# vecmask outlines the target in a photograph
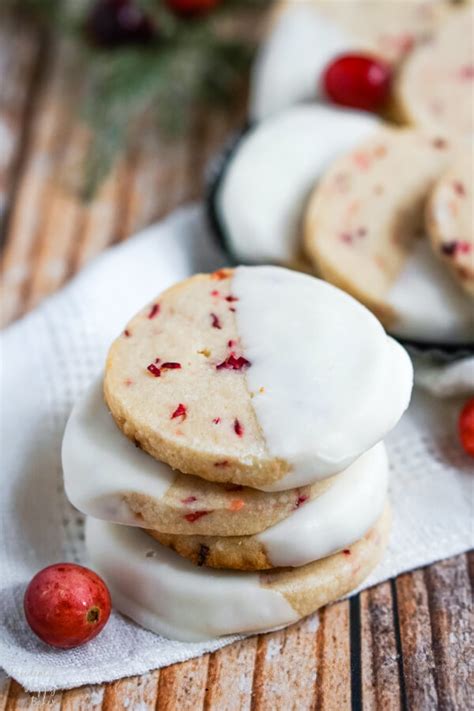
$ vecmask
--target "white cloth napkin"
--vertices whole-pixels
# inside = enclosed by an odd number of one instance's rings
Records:
[[[107,681],[161,667],[221,647],[236,637],[201,643],[179,643],[154,635],[115,613],[99,638],[76,650],[60,651],[45,646],[29,630],[22,614],[22,598],[26,583],[37,570],[50,563],[67,560],[87,563],[83,547],[82,518],[64,498],[60,461],[60,445],[65,422],[72,405],[103,366],[108,345],[134,312],[170,284],[198,271],[209,271],[224,265],[225,258],[209,237],[201,207],[195,206],[181,210],[122,245],[107,251],[55,296],[1,334],[1,430],[0,516],[2,545],[0,555],[0,665],[29,690],[50,690]],[[472,544],[472,461],[461,451],[456,434],[456,418],[462,400],[440,400],[421,392],[415,394],[411,408],[388,441],[393,470],[392,487],[395,521],[390,548],[384,560],[365,585],[370,585],[412,568],[466,551]]]

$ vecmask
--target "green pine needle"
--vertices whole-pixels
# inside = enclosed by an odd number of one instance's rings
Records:
[[[86,78],[86,90],[80,114],[92,129],[92,140],[85,166],[83,191],[84,197],[90,198],[127,142],[127,138],[145,112],[154,118],[158,129],[177,136],[188,127],[191,107],[200,105],[232,107],[233,101],[244,85],[255,48],[249,40],[223,37],[219,23],[235,11],[259,11],[269,0],[225,0],[204,18],[191,20],[176,17],[161,0],[135,0],[151,16],[158,30],[156,39],[145,45],[132,45],[103,50],[94,46],[85,31],[85,19],[92,2],[85,0],[5,0],[7,8],[19,11],[28,18],[47,24],[51,33],[69,34],[81,49],[81,72]]]

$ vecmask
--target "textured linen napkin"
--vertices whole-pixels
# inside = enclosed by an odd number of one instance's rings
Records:
[[[102,634],[86,646],[70,651],[57,651],[41,643],[26,626],[22,611],[22,595],[31,576],[45,565],[63,560],[87,563],[83,543],[83,519],[64,497],[60,459],[60,445],[65,423],[74,402],[102,368],[108,345],[135,311],[172,283],[198,271],[209,271],[224,265],[225,258],[211,240],[200,205],[181,210],[122,245],[108,249],[60,292],[1,334],[1,431],[0,514],[1,536],[0,567],[0,665],[30,691],[52,690],[117,679],[174,663],[221,647],[238,637],[195,643],[174,642],[148,632],[115,612]],[[450,398],[442,400],[422,391],[416,393],[409,411],[387,441],[392,465],[392,499],[395,515],[391,545],[383,561],[366,583],[366,587],[404,571],[465,551],[472,545],[473,481],[472,461],[461,451],[456,434],[456,418],[462,400]],[[473,389],[472,361],[456,367],[460,372],[448,378],[451,391]]]

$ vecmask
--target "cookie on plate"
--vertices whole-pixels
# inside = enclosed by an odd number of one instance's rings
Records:
[[[379,123],[375,117],[363,112],[344,111],[326,106],[307,105],[293,107],[253,127],[239,139],[229,156],[212,194],[213,219],[225,247],[238,263],[277,263],[309,271],[308,264],[302,258],[301,231],[301,219],[309,192],[331,162],[375,131]]]
[[[433,40],[416,48],[407,58],[401,69],[395,88],[395,99],[402,120],[426,129],[453,133],[453,135],[468,135],[474,131],[473,93],[474,55],[472,32],[474,21],[474,9],[472,5],[457,11],[438,32]]]
[[[391,339],[368,310],[341,291],[314,277],[277,267],[240,267],[207,275],[197,275],[169,289],[132,319],[109,350],[104,381],[105,399],[119,428],[153,457],[184,473],[198,475],[208,480],[249,486],[267,491],[277,491],[304,486],[341,471],[382,438],[394,426],[409,403],[412,384],[412,367],[405,350]]]
[[[262,532],[251,536],[229,536],[170,535],[152,531],[147,531],[157,540],[199,566],[204,565],[216,568],[247,570],[260,570],[278,567],[297,567],[333,554],[342,549],[347,549],[372,527],[381,514],[386,500],[388,484],[388,462],[384,445],[380,443],[363,455],[344,471],[335,477],[333,485],[321,496],[311,501],[300,500],[298,507],[288,517]]]
[[[305,242],[307,253],[324,278],[350,293],[372,310],[389,330],[398,335],[421,340],[465,340],[472,327],[472,312],[463,295],[450,280],[432,255],[424,230],[424,208],[430,190],[451,161],[456,144],[448,138],[411,129],[384,129],[335,162],[315,188],[307,210],[305,224]]]
[[[442,20],[453,10],[449,3],[436,0],[412,0],[408,2],[392,2],[368,0],[358,0],[354,2],[338,2],[323,0],[300,2],[285,0],[274,5],[274,9],[270,16],[269,34],[260,47],[252,72],[250,95],[250,115],[252,119],[260,121],[293,105],[308,101],[313,101],[321,96],[322,76],[326,68],[336,57],[349,52],[359,52],[372,54],[396,66],[417,44],[432,36]]]
[[[390,511],[387,507],[372,529],[348,550],[295,569],[278,569],[262,573],[219,571],[196,567],[149,537],[144,531],[88,518],[86,524],[86,544],[92,565],[104,578],[110,589],[115,608],[149,630],[178,640],[195,641],[233,633],[257,633],[291,624],[356,588],[378,563],[386,546],[390,528]]]
[[[269,493],[238,485],[213,483],[200,478],[179,473],[145,453],[120,432],[104,402],[101,377],[75,405],[65,430],[62,452],[65,491],[72,504],[83,513],[112,522],[154,529],[163,533],[212,536],[240,536],[258,533],[288,516],[296,509],[323,494],[335,480],[333,476],[310,485],[280,492]]]
[[[474,296],[474,199],[473,194],[474,172],[474,159],[471,152],[467,152],[459,157],[446,173],[440,178],[430,195],[426,212],[426,223],[434,251],[444,262],[448,266],[456,280],[465,291]]]

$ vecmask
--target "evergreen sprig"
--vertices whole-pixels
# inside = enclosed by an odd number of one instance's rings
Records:
[[[80,50],[81,72],[86,76],[86,86],[80,112],[91,128],[92,140],[85,166],[84,195],[91,196],[126,143],[128,132],[133,130],[145,111],[153,118],[158,129],[166,131],[169,136],[178,135],[188,127],[189,107],[199,105],[232,107],[235,98],[244,84],[255,47],[252,41],[241,36],[236,38],[223,31],[223,21],[235,11],[259,11],[269,0],[224,0],[205,17],[192,20],[175,16],[162,0],[134,0],[152,20],[157,29],[156,38],[145,44],[126,45],[109,49],[97,45],[86,31],[86,19],[93,3],[102,0],[6,0],[6,6],[26,17],[47,26],[51,33],[70,36]]]

